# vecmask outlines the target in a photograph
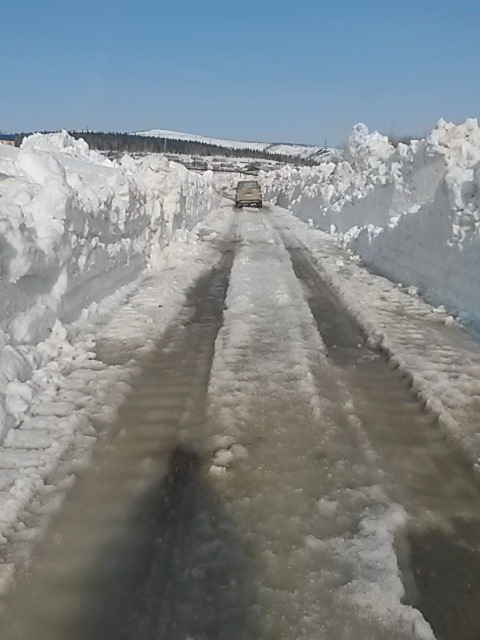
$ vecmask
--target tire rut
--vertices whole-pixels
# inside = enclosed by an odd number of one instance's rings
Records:
[[[240,544],[230,527],[219,524],[229,519],[203,479],[202,426],[206,418],[207,390],[216,337],[223,321],[223,309],[235,252],[236,224],[231,232],[232,240],[221,244],[222,257],[219,265],[197,283],[189,294],[179,325],[170,328],[133,383],[133,391],[119,411],[118,419],[94,453],[93,462],[79,477],[47,531],[45,539],[34,552],[31,569],[22,574],[6,599],[0,633],[1,639],[70,640],[99,639],[182,638],[212,629],[221,637],[221,611],[226,596],[232,597],[231,588],[223,596],[221,591],[228,579],[226,566],[223,584],[217,587],[199,577],[193,588],[190,571],[199,561],[195,556],[200,514],[210,527],[212,538],[233,549]],[[244,612],[241,605],[245,590],[241,582],[235,587],[239,618]],[[191,608],[186,616],[183,601]]]
[[[478,511],[480,492],[477,479],[461,452],[437,427],[433,418],[424,412],[421,405],[410,391],[407,377],[390,368],[386,357],[382,352],[369,346],[366,335],[313,265],[307,249],[281,230],[277,230],[289,253],[295,274],[305,288],[309,305],[331,362],[338,368],[338,376],[347,386],[363,429],[372,447],[376,450],[381,467],[394,478],[398,495],[410,517],[405,541],[399,546],[398,553],[406,592],[405,601],[421,611],[439,640],[477,640],[480,633],[480,623],[476,612],[480,589],[478,552],[480,548],[480,517]]]

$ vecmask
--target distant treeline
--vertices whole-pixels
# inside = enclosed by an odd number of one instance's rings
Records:
[[[316,164],[315,159],[303,159],[281,154],[274,154],[258,150],[244,149],[236,149],[208,143],[185,140],[169,139],[124,133],[106,132],[85,132],[69,131],[70,135],[76,139],[83,138],[88,144],[90,148],[114,154],[126,152],[135,154],[150,153],[164,153],[209,156],[217,155],[231,157],[244,157],[275,160],[281,162],[304,164]],[[29,133],[21,133],[16,135],[16,146],[20,145],[24,137],[32,134]],[[44,131],[40,133],[52,133]]]

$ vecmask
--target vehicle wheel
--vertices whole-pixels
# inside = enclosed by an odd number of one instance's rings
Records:
[[[258,209],[261,209],[263,207],[263,203],[261,201],[258,203],[257,204]]]

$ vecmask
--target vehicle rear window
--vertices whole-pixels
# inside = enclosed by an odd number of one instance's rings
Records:
[[[259,186],[258,182],[254,181],[246,181],[242,182],[239,182],[238,185],[249,187],[259,187]]]

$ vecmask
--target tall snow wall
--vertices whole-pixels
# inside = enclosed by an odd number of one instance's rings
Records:
[[[315,168],[288,167],[263,176],[266,199],[289,208],[300,218],[313,221],[317,227],[329,233],[336,234],[340,242],[358,254],[376,271],[397,282],[416,287],[427,297],[438,304],[443,304],[480,322],[480,279],[477,274],[480,261],[480,129],[476,119],[467,119],[464,124],[457,125],[440,120],[434,130],[424,139],[393,147],[387,138],[376,132],[372,133],[362,124],[355,125],[343,157],[335,162],[327,162]]]
[[[115,163],[90,150],[83,140],[75,141],[66,132],[46,135],[36,134],[24,140],[19,150],[0,145],[0,295],[2,302],[0,325],[4,344],[34,344],[46,337],[56,321],[69,322],[77,318],[83,310],[136,278],[147,267],[156,267],[162,247],[174,240],[186,240],[189,232],[218,202],[211,175],[199,176],[177,164],[153,155],[138,159],[125,156],[120,163]]]
[[[33,398],[43,383],[34,376],[64,350],[71,349],[68,330],[62,325],[89,315],[103,299],[125,285],[132,286],[146,269],[153,269],[160,264],[162,249],[172,241],[189,241],[189,231],[218,204],[220,199],[213,187],[213,174],[200,176],[159,156],[152,155],[137,159],[125,156],[120,163],[112,162],[90,149],[83,140],[77,141],[63,132],[49,135],[36,134],[24,140],[20,149],[0,145],[0,366],[0,444],[10,430],[22,424]],[[49,374],[56,376],[54,366]]]

